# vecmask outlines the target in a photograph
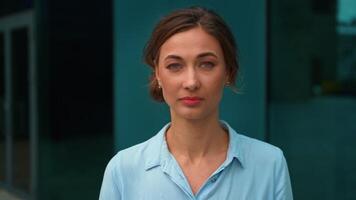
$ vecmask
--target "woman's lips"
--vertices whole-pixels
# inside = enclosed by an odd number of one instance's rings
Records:
[[[203,101],[203,98],[197,97],[184,97],[179,99],[181,100],[179,101],[182,101],[182,103],[188,106],[195,106],[199,104]]]

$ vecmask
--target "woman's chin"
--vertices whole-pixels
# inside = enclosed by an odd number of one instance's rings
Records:
[[[176,116],[179,118],[187,120],[201,120],[206,119],[208,115],[200,110],[186,110],[183,112],[176,113]]]

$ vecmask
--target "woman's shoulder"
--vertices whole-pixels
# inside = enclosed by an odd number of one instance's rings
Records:
[[[228,130],[231,141],[230,142],[233,149],[240,154],[244,154],[246,156],[251,156],[251,154],[255,156],[273,156],[271,157],[279,156],[283,153],[281,149],[276,146],[275,146],[264,141],[247,136],[246,134],[235,131],[227,122],[223,121],[222,122],[223,124]]]
[[[115,168],[115,170],[123,171],[128,174],[130,170],[139,170],[145,166],[149,157],[149,155],[147,154],[153,155],[160,149],[156,148],[159,147],[160,140],[160,134],[158,134],[143,142],[127,148],[119,151],[112,157],[108,164],[108,167],[113,168]]]
[[[245,160],[247,165],[259,166],[263,166],[268,169],[268,166],[273,167],[277,166],[283,163],[285,158],[284,157],[283,151],[278,147],[261,140],[260,140],[243,135],[237,133],[237,137],[240,141]]]
[[[261,140],[250,137],[242,134],[236,133],[237,135],[238,141],[239,139],[241,143],[244,143],[240,145],[244,145],[247,149],[249,151],[259,154],[261,153],[265,155],[267,154],[274,155],[280,155],[282,152],[282,150],[278,147],[274,145]]]
[[[281,162],[284,158],[283,151],[278,147],[261,140],[250,137],[244,134],[240,134],[235,131],[230,127],[231,134],[230,135],[232,140],[231,142],[232,148],[236,151],[238,156],[248,165],[250,164],[252,165],[261,164],[266,165],[270,164],[273,165],[277,163],[277,162]]]
[[[137,162],[143,161],[142,160],[143,155],[145,151],[145,150],[151,142],[152,138],[150,139],[145,141],[141,143],[135,145],[118,151],[112,158],[109,163],[109,164],[112,163],[112,165],[121,165],[126,164],[124,165],[134,164]],[[121,162],[124,160],[126,162]]]

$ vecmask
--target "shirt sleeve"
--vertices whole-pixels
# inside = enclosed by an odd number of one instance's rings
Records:
[[[117,169],[118,169],[115,165],[114,159],[112,159],[106,167],[103,179],[99,197],[99,200],[121,200],[121,196],[119,184],[119,180],[117,174],[118,173]]]
[[[284,156],[282,151],[280,151],[280,155],[278,160],[277,162],[275,176],[276,185],[275,196],[274,200],[293,200],[292,190],[291,185],[289,173],[287,163]]]

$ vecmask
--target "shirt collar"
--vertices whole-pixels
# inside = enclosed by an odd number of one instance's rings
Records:
[[[239,163],[240,163],[243,168],[245,163],[244,150],[243,152],[244,146],[245,146],[244,141],[241,137],[241,135],[236,132],[228,123],[222,120],[220,120],[221,125],[226,129],[228,130],[229,138],[229,145],[228,149],[227,158],[225,162],[225,165],[227,165],[231,162],[232,162],[235,157]]]
[[[149,170],[166,162],[170,158],[170,154],[165,140],[165,133],[171,123],[168,123],[153,137],[149,140],[144,152],[145,158],[144,156],[145,162],[145,170]],[[235,132],[235,130],[231,128],[227,122],[221,120],[220,122],[222,126],[228,130],[229,138],[229,145],[228,149],[227,158],[225,162],[225,166],[229,164],[236,158],[243,168],[245,160],[243,153],[243,148],[244,146],[243,141],[239,134]]]
[[[145,162],[145,170],[148,170],[155,167],[160,165],[162,160],[166,160],[167,159],[167,155],[164,150],[166,146],[165,141],[165,133],[168,128],[170,125],[170,123],[168,123],[153,137],[148,141],[147,147],[144,152],[145,158],[144,156]]]

